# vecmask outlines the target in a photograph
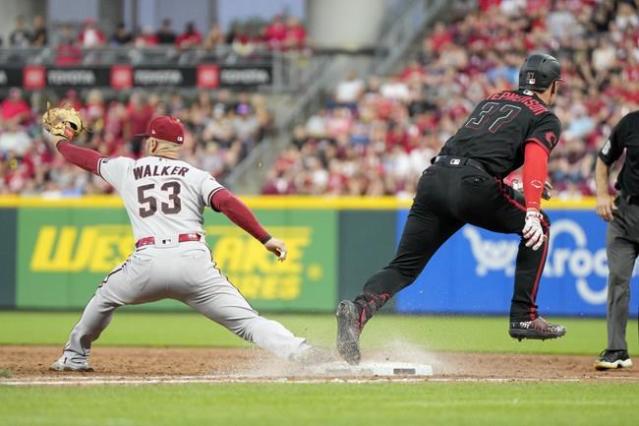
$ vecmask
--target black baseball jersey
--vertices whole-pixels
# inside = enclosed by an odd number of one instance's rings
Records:
[[[556,115],[533,93],[520,91],[505,91],[491,96],[481,101],[457,133],[446,142],[440,154],[468,158],[481,162],[489,173],[497,177],[502,178],[522,166],[524,159],[524,145],[529,142],[537,143],[550,153],[559,140],[561,125]]]
[[[622,154],[626,149],[626,157],[615,187],[627,196],[639,196],[639,111],[635,111],[624,116],[613,130],[608,141],[602,148],[599,153],[599,158],[608,166],[612,165]]]

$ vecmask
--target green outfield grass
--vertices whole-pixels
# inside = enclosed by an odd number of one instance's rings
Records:
[[[639,395],[639,385],[622,383],[606,384],[554,383],[526,384],[501,383],[422,383],[418,384],[239,384],[209,385],[113,386],[62,388],[0,388],[0,425],[239,425],[264,426],[305,425],[523,425],[636,425]]]
[[[434,351],[504,352],[595,355],[606,346],[606,326],[604,319],[586,319],[564,318],[555,319],[568,327],[568,334],[563,338],[555,341],[537,342],[533,341],[517,342],[507,336],[507,317],[456,317],[379,315],[369,323],[362,337],[362,346],[370,348],[380,347],[395,342],[410,342]],[[117,312],[110,327],[105,331],[96,346],[188,346],[211,347],[241,347],[247,344],[224,329],[197,314],[185,313],[147,313]],[[71,328],[78,319],[80,313],[12,312],[0,312],[0,344],[31,344],[60,345],[64,343]],[[335,321],[333,315],[267,315],[267,317],[280,321],[297,334],[308,337],[313,343],[332,346],[335,336]],[[636,321],[630,321],[628,329],[628,339],[631,353],[638,352]]]

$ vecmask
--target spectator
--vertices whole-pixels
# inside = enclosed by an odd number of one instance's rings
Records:
[[[72,29],[70,25],[66,24],[61,29],[58,44],[56,48],[56,57],[55,61],[57,66],[72,66],[81,63],[82,59],[82,52],[76,43],[76,38],[74,37]]]
[[[104,33],[97,27],[96,21],[92,18],[87,18],[84,22],[83,28],[78,35],[78,40],[81,47],[87,49],[99,47],[103,46],[105,44],[106,40]]]
[[[190,48],[199,46],[202,42],[202,36],[197,30],[194,22],[188,22],[185,26],[185,31],[177,37],[175,42],[177,47],[181,49]]]
[[[213,23],[208,33],[204,42],[204,48],[208,50],[212,50],[216,47],[224,43],[224,35],[219,24],[217,23]]]
[[[11,47],[25,48],[30,46],[31,42],[31,35],[26,26],[24,17],[20,15],[16,18],[16,22],[14,30],[10,34],[9,39],[9,43]]]
[[[285,45],[286,49],[292,50],[296,50],[303,49],[306,45],[306,31],[299,19],[291,15],[287,20],[286,29]]]
[[[254,38],[251,37],[246,29],[242,27],[236,26],[233,31],[232,36],[232,41],[231,43],[233,52],[240,56],[249,56],[254,53],[257,47]]]
[[[22,97],[22,93],[20,89],[16,88],[11,88],[8,97],[0,103],[0,128],[10,123],[21,124],[31,118],[31,111],[26,101]]]
[[[614,47],[606,38],[602,38],[599,43],[599,46],[593,51],[592,56],[592,61],[594,70],[598,73],[604,73],[615,65],[616,61],[616,51]]]
[[[264,38],[269,48],[276,50],[282,49],[285,41],[287,37],[287,27],[285,24],[281,15],[276,15],[273,19],[271,23],[264,29]]]
[[[631,30],[636,29],[639,25],[639,19],[638,12],[639,4],[635,3],[634,8],[631,3],[623,2],[619,2],[617,14],[615,21],[616,26],[619,30],[624,31],[627,29]]]
[[[161,26],[157,32],[156,37],[158,44],[165,45],[172,45],[176,43],[176,35],[172,28],[172,24],[170,18],[165,18],[162,22]]]
[[[123,21],[117,24],[116,29],[114,33],[111,38],[111,44],[114,46],[124,46],[130,44],[133,40],[133,36],[130,31],[128,31]]]
[[[575,15],[569,10],[567,5],[564,0],[558,0],[556,3],[556,9],[549,13],[548,15],[546,28],[550,31],[553,36],[558,39],[563,39],[571,34],[575,29],[577,22]]]
[[[141,150],[140,141],[135,139],[135,135],[143,134],[146,130],[148,124],[155,113],[146,96],[139,92],[136,92],[131,95],[127,111],[127,119],[124,125],[124,140],[128,141],[132,141],[132,146],[131,151],[135,156],[139,155]]]
[[[19,157],[23,157],[31,145],[31,139],[22,126],[20,126],[18,122],[14,120],[6,121],[6,127],[2,133],[0,133],[0,154],[13,154]]]
[[[44,47],[48,45],[48,34],[44,18],[40,15],[35,15],[33,22],[33,32],[31,35],[31,45],[34,47]]]
[[[351,70],[348,74],[345,80],[338,83],[335,94],[335,99],[338,104],[344,104],[349,105],[355,103],[363,93],[364,89],[364,82],[359,78],[354,70]]]
[[[158,37],[153,31],[152,27],[146,25],[139,34],[135,38],[135,43],[134,41],[135,46],[139,48],[152,47],[158,45]]]

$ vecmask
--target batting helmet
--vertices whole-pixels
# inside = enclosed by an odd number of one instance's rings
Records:
[[[550,55],[542,53],[535,53],[528,56],[520,69],[519,76],[519,89],[528,89],[540,91],[546,90],[553,82],[560,79],[560,63],[556,58]]]

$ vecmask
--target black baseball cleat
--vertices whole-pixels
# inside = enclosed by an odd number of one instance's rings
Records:
[[[337,348],[338,352],[345,361],[352,365],[357,365],[361,358],[359,347],[359,337],[361,332],[359,322],[359,311],[356,305],[352,301],[344,300],[338,304],[336,315],[337,319]]]
[[[628,352],[625,350],[609,350],[605,349],[600,355],[599,359],[595,361],[594,366],[596,370],[607,370],[621,368],[631,368],[633,365],[632,361],[629,356]]]
[[[548,323],[545,319],[539,317],[534,320],[526,321],[516,321],[510,323],[509,334],[512,338],[516,338],[520,341],[523,339],[534,339],[541,340],[557,338],[564,336],[566,333],[566,328],[560,325]]]

